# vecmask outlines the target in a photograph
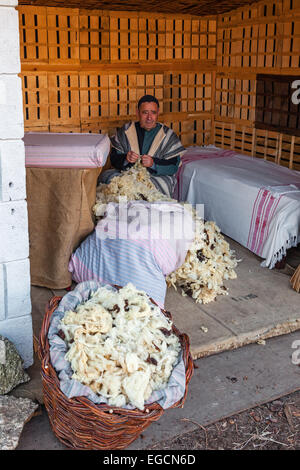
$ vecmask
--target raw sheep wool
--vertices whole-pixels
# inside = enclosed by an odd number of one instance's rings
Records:
[[[166,278],[168,286],[172,286],[176,289],[177,286],[182,288],[182,295],[189,295],[197,302],[205,304],[215,300],[217,295],[228,295],[227,289],[224,285],[224,280],[233,279],[237,277],[234,269],[237,265],[237,261],[233,256],[233,252],[229,249],[229,245],[225,240],[216,224],[212,222],[205,222],[197,216],[196,219],[195,239],[186,256],[184,264]]]
[[[179,338],[172,332],[172,321],[163,315],[159,307],[152,303],[145,292],[137,289],[130,283],[118,290],[110,290],[102,286],[92,293],[89,299],[76,307],[75,311],[70,310],[66,312],[60,323],[60,329],[68,348],[65,358],[69,361],[74,372],[72,378],[91,388],[94,392],[107,398],[110,406],[124,407],[128,403],[142,410],[153,391],[162,389],[166,387],[174,366],[178,361],[181,348]]]
[[[185,205],[186,209],[192,211],[195,224],[195,238],[188,251],[184,263],[175,271],[166,277],[167,286],[180,287],[182,295],[189,295],[197,302],[206,304],[216,299],[216,295],[228,295],[227,289],[224,285],[224,281],[237,278],[235,270],[238,261],[220,231],[219,227],[213,221],[204,221],[191,206]],[[93,208],[96,218],[100,218],[105,212],[106,205],[110,202],[120,202],[122,197],[132,200],[145,200],[149,202],[163,201],[178,202],[159,192],[151,181],[148,171],[138,161],[132,168],[121,175],[113,178],[109,184],[100,184],[97,189],[96,203]]]
[[[139,160],[135,165],[128,170],[124,172],[119,176],[114,177],[109,184],[101,184],[97,187],[96,202],[93,208],[96,217],[101,217],[105,211],[106,204],[110,202],[115,202],[117,203],[125,197],[127,201],[140,200],[145,200],[149,202],[164,201],[169,201],[174,202],[174,200],[159,192],[150,179],[148,171],[141,164]]]

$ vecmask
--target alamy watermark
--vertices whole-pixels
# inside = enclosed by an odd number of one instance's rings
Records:
[[[120,197],[119,202],[104,204],[98,207],[101,219],[97,225],[97,237],[101,239],[124,239],[139,240],[143,239],[152,240],[190,240],[194,239],[195,233],[195,212],[200,219],[204,219],[204,204],[198,204],[192,205],[187,203],[181,204],[166,201],[162,201],[151,203],[144,201],[127,201],[127,197]]]
[[[300,80],[294,80],[291,85],[292,89],[296,89],[297,90],[293,92],[292,95],[291,99],[293,104],[297,105],[300,104]]]
[[[300,340],[296,340],[292,343],[291,347],[296,350],[292,353],[292,363],[295,365],[300,365]]]

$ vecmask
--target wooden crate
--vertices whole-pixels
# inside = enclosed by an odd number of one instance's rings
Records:
[[[146,13],[140,13],[138,20],[138,27],[139,59],[140,62],[149,61],[166,61],[166,18],[162,15],[155,15],[155,17]]]
[[[219,147],[235,150],[240,153],[248,155],[253,157],[262,158],[271,162],[285,166],[291,169],[300,170],[300,138],[293,136],[278,133],[253,127],[215,121],[212,133],[212,143]]]
[[[101,62],[109,62],[110,58],[110,18],[108,12],[100,10],[87,10],[81,9],[79,12],[79,56],[81,64],[91,64]]]
[[[47,7],[40,7],[30,8],[24,7],[19,12],[19,23],[20,45],[20,55],[22,63],[38,62],[41,63],[48,63],[49,59],[48,52],[47,14]]]
[[[110,115],[109,85],[109,77],[110,76],[95,72],[79,72],[79,83],[80,119],[81,125],[98,122],[100,118],[104,119],[108,119]]]
[[[48,42],[49,64],[79,64],[79,9],[59,8],[55,8],[47,7],[47,28]]]
[[[138,16],[136,13],[122,12],[110,12],[110,58],[111,62],[123,62],[138,61]]]
[[[243,79],[238,78],[229,74],[226,78],[222,75],[217,74],[216,78],[215,93],[215,116],[221,119],[228,118],[245,121],[254,121],[255,117],[255,103],[256,85],[255,80]]]
[[[191,113],[204,112],[211,112],[212,110],[211,100],[212,90],[212,73],[164,73],[164,79],[163,96],[164,112],[187,112]]]
[[[78,73],[69,73],[48,73],[49,105],[49,119],[50,131],[57,132],[57,127],[62,127],[64,132],[68,129],[74,129],[74,131],[80,129],[80,117],[79,94],[79,78]]]
[[[49,130],[49,105],[48,82],[48,77],[47,73],[29,72],[22,75],[23,105],[25,130],[30,131],[36,130],[43,131]]]

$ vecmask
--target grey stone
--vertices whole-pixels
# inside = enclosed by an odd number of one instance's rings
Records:
[[[0,335],[0,396],[8,393],[14,388],[18,385],[22,383],[28,382],[30,379],[29,375],[24,371],[23,366],[23,361],[12,342],[11,342],[6,338]]]
[[[13,343],[24,362],[23,367],[25,370],[33,364],[33,341],[32,322],[32,318],[30,314],[26,314],[20,317],[8,318],[0,322],[0,334],[6,338]]]
[[[26,398],[16,398],[12,396],[0,396],[0,450],[12,450],[16,448],[25,423],[29,421],[34,414],[39,405],[35,403],[31,400]]]

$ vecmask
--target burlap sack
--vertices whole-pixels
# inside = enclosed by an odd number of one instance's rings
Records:
[[[96,197],[97,180],[102,168],[88,169],[60,169],[26,168],[27,195],[28,211],[30,254],[31,284],[56,289],[63,289],[71,285],[71,274],[68,270],[68,263],[72,253],[89,233],[94,230],[94,221],[92,210]]]

